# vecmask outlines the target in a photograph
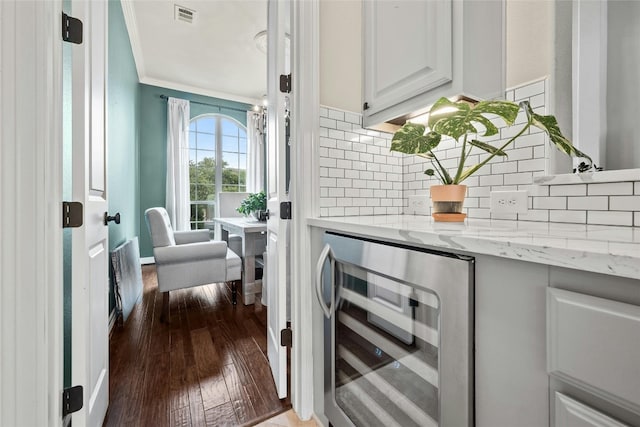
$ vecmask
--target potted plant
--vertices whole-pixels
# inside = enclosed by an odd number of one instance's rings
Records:
[[[240,205],[236,210],[240,213],[246,216],[253,216],[256,220],[261,220],[262,216],[260,213],[266,210],[266,194],[263,190],[262,192],[249,194],[249,196],[242,201]]]
[[[429,111],[428,128],[424,125],[408,122],[395,133],[392,139],[391,150],[419,156],[430,160],[433,167],[424,171],[425,175],[437,177],[444,185],[431,185],[430,190],[433,203],[433,216],[436,221],[463,221],[466,216],[462,211],[466,188],[462,183],[496,156],[508,156],[504,150],[531,127],[536,127],[548,134],[551,143],[567,155],[584,158],[591,168],[592,162],[590,157],[576,148],[561,132],[554,116],[536,114],[526,100],[519,104],[509,101],[497,100],[481,101],[474,105],[464,101],[453,102],[446,98],[440,98]],[[500,117],[508,127],[513,125],[521,108],[525,112],[527,119],[521,130],[507,141],[497,146],[477,140],[478,136],[488,137],[496,134],[500,131],[491,120]],[[451,170],[444,167],[434,151],[444,136],[452,137],[460,147],[458,166]],[[473,149],[478,149],[488,154],[480,162],[467,166],[466,163]]]

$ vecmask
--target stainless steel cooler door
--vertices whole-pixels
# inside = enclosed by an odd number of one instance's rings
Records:
[[[326,233],[324,257],[319,263],[319,293],[325,305],[325,411],[333,426],[351,425],[362,426],[380,425],[391,426],[471,426],[473,422],[472,322],[473,318],[473,260],[468,257],[457,257]]]

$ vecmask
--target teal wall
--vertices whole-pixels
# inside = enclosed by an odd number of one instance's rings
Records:
[[[107,113],[109,215],[120,212],[121,220],[120,225],[109,222],[109,251],[132,238],[140,235],[139,210],[140,189],[139,182],[139,133],[140,89],[137,72],[123,15],[120,0],[109,0],[109,11]],[[113,286],[110,286],[109,313],[116,306],[113,294]]]
[[[141,225],[139,234],[141,258],[153,256],[153,251],[150,237],[144,218],[144,211],[150,207],[165,206],[166,166],[166,155],[167,101],[159,97],[163,95],[210,104],[206,105],[191,103],[190,108],[190,114],[191,118],[204,114],[220,113],[234,118],[246,126],[246,113],[227,109],[223,107],[251,110],[251,105],[245,104],[152,86],[140,84],[140,152],[140,163],[139,167],[140,175],[140,186],[139,199],[140,203],[139,220]]]

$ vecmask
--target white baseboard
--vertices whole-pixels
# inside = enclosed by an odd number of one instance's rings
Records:
[[[149,257],[146,257],[140,258],[141,265],[155,264],[155,260],[153,256]]]

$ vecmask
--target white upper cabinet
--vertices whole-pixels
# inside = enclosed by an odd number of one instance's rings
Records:
[[[461,95],[476,99],[486,99],[504,96],[505,67],[504,54],[504,2],[492,0],[440,0],[426,1],[404,0],[365,0],[363,4],[363,57],[364,73],[363,104],[364,126],[373,126],[426,108],[441,96],[451,97]]]

